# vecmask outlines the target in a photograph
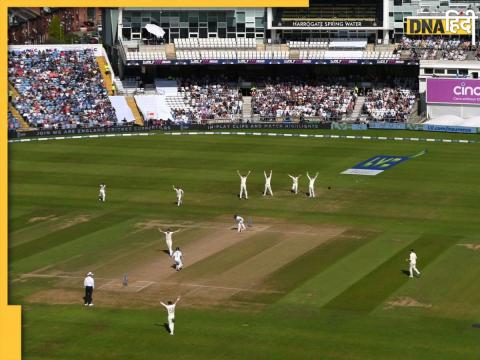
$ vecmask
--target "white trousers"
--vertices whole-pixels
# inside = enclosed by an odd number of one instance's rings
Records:
[[[239,196],[241,200],[243,193],[245,197],[247,200],[248,198],[247,188],[246,185],[241,185],[240,190],[240,194]]]
[[[105,190],[100,190],[99,195],[100,199],[101,197],[102,202],[105,202],[106,196]]]
[[[263,193],[264,197],[267,193],[268,192],[272,197],[273,195],[273,191],[272,193],[271,185],[269,184],[265,184],[264,195]]]
[[[170,334],[174,334],[174,326],[175,318],[172,316],[168,316],[168,324],[170,332]]]
[[[315,191],[314,186],[309,186],[309,197],[315,197]]]
[[[168,247],[169,254],[171,257],[173,253],[172,248],[172,241],[170,240],[166,240],[167,247]]]
[[[183,264],[181,260],[177,261],[175,259],[175,264],[176,270],[179,270],[183,268]]]
[[[295,193],[296,194],[298,194],[298,183],[293,183],[291,191]]]
[[[416,267],[416,263],[410,263],[409,268],[410,277],[413,277],[413,271],[415,271],[417,275],[420,275],[420,273]]]
[[[237,230],[238,232],[242,232],[247,229],[246,228],[246,227],[243,222],[239,222],[237,226]]]
[[[182,203],[182,197],[181,196],[177,196],[177,206],[180,206]]]

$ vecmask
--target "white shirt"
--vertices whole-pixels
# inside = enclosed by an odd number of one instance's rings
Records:
[[[243,223],[244,221],[244,219],[242,217],[238,216],[237,215],[236,220],[238,223]]]
[[[412,264],[416,264],[417,256],[414,252],[411,252],[409,258],[410,263]]]
[[[183,195],[184,191],[181,189],[175,189],[177,196],[177,197],[181,197]]]
[[[174,260],[178,262],[181,261],[182,256],[182,252],[180,250],[176,250],[173,254],[172,257],[173,255]]]
[[[84,281],[84,285],[85,287],[90,286],[93,288],[94,288],[94,281],[93,277],[89,276],[87,276]]]
[[[174,304],[170,304],[172,305],[164,305],[167,310],[168,316],[170,317],[174,317],[175,315],[175,309],[176,305]]]
[[[100,186],[100,191],[103,192],[105,191],[106,187],[106,185],[102,184]]]
[[[291,176],[292,179],[294,184],[298,184],[299,177],[295,177]]]
[[[172,236],[173,232],[164,232],[166,237],[166,241],[172,241]]]
[[[270,185],[272,175],[268,176],[265,174],[264,173],[265,177],[265,181],[267,185]]]
[[[242,185],[246,185],[247,177],[245,176],[246,177],[240,176],[241,182]]]

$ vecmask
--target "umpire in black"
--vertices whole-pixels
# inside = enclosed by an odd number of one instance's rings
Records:
[[[94,306],[92,297],[94,288],[94,280],[93,275],[95,275],[91,272],[88,272],[88,273],[84,281],[85,293],[84,302],[85,300],[85,306]]]

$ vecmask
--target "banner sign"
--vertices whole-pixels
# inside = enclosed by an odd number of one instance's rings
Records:
[[[333,122],[331,125],[331,129],[334,130],[367,130],[368,128],[367,124],[353,124],[339,123]]]
[[[406,124],[404,123],[397,123],[379,122],[370,122],[367,126],[371,129],[387,129],[402,130],[406,129]]]
[[[342,174],[359,175],[374,176],[379,174],[409,159],[410,157],[397,156],[383,155],[378,155],[373,157],[358,164],[353,167],[342,172]]]
[[[133,132],[158,131],[187,130],[203,130],[230,129],[330,129],[330,123],[306,123],[302,124],[298,123],[250,123],[245,123],[204,124],[176,124],[172,123],[164,125],[138,126],[128,126],[106,127],[79,129],[60,129],[56,130],[50,129],[42,130],[42,129],[27,131],[8,131],[8,138],[18,138],[27,137],[46,136],[90,134],[126,133]]]
[[[382,64],[391,65],[407,65],[418,66],[419,62],[416,60],[378,59],[252,59],[248,60],[242,59],[206,59],[202,60],[129,60],[125,62],[126,66],[130,66],[134,67],[148,65],[154,66],[159,65],[233,65],[255,65],[288,64],[307,65],[311,64],[316,65],[320,64],[321,65],[340,64],[345,65],[378,65]]]
[[[238,123],[216,124],[211,124],[203,125],[205,130],[228,129],[330,129],[331,126],[330,123],[322,123],[306,123],[302,124],[298,123]]]
[[[407,35],[418,35],[422,36],[435,35],[447,36],[472,35],[472,43],[475,43],[475,23],[478,18],[473,10],[468,10],[463,13],[455,10],[450,10],[446,12],[445,16],[414,16],[405,18],[404,29],[404,33]]]
[[[477,128],[475,127],[452,126],[440,125],[426,124],[423,124],[423,130],[426,131],[441,132],[462,133],[477,133]]]
[[[435,78],[427,78],[427,82],[426,99],[427,103],[458,104],[467,104],[480,105],[480,79],[457,79]]]
[[[273,28],[293,27],[296,28],[350,28],[373,27],[382,27],[382,24],[379,25],[375,19],[317,19],[283,19],[275,24],[273,24]]]

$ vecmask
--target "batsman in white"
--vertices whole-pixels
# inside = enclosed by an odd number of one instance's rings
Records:
[[[169,230],[171,229],[167,229],[167,231],[164,231],[160,229],[157,229],[161,232],[165,234],[165,238],[169,253],[170,256],[174,255],[173,254],[172,246],[173,244],[172,239],[172,235],[175,233],[179,232],[181,230],[173,231]]]
[[[268,175],[264,170],[265,183],[265,187],[263,196],[267,196],[266,195],[268,191],[272,197],[273,195],[273,193],[271,188],[272,170],[270,170],[270,174]]]
[[[239,233],[244,231],[245,229],[246,231],[246,227],[244,223],[244,219],[240,216],[235,214],[234,217],[234,218],[237,222],[237,232]]]
[[[307,171],[307,176],[309,180],[309,197],[315,197],[315,190],[314,185],[319,173],[317,172],[315,176],[316,177],[310,177],[309,173]]]
[[[413,278],[413,270],[419,277],[420,273],[416,267],[417,256],[413,249],[411,249],[409,256],[410,257],[406,260],[409,262],[409,277],[412,278]]]
[[[167,315],[169,329],[170,331],[170,335],[174,335],[175,312],[175,309],[176,305],[180,299],[179,295],[174,303],[171,302],[173,301],[168,301],[167,304],[160,302],[163,306],[166,308],[168,316]]]
[[[299,179],[301,176],[302,175],[297,176],[293,176],[289,174],[288,176],[292,179],[293,183],[292,182],[292,187],[291,192],[295,193],[293,194],[298,194],[298,185]]]
[[[173,184],[173,188],[176,193],[177,197],[177,206],[180,206],[182,204],[182,200],[184,192],[183,189],[179,188],[176,188]]]
[[[242,176],[239,171],[240,170],[237,170],[237,174],[239,175],[241,181],[239,198],[241,199],[243,194],[245,195],[245,199],[248,199],[248,195],[246,183],[247,183],[247,179],[251,172],[250,169],[248,172],[246,176]]]
[[[180,271],[183,267],[183,255],[178,246],[172,256],[175,262],[175,267],[176,271]]]
[[[106,185],[103,183],[100,184],[98,199],[99,199],[99,201],[105,202],[106,198]]]

